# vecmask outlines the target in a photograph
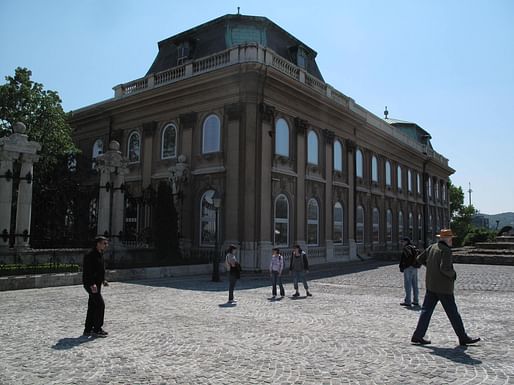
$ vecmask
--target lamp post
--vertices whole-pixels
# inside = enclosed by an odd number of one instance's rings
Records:
[[[215,282],[220,282],[219,267],[219,252],[218,248],[219,244],[218,238],[219,236],[218,225],[219,227],[218,214],[219,209],[221,206],[221,198],[217,190],[212,197],[212,200],[215,211],[215,246],[213,262],[213,266],[212,281]]]

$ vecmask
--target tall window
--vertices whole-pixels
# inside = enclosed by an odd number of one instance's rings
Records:
[[[432,195],[432,181],[431,177],[426,178],[428,179],[427,184],[428,182],[428,194],[431,199]]]
[[[344,220],[343,218],[344,212],[341,203],[337,202],[336,202],[334,206],[333,221],[334,221],[333,228],[333,241],[337,243],[342,243],[343,241]]]
[[[307,214],[307,241],[309,245],[319,245],[319,208],[316,199],[312,198],[308,201]]]
[[[162,131],[161,140],[161,159],[166,159],[176,157],[177,130],[175,125],[171,124],[167,124]]]
[[[393,218],[392,212],[389,208],[386,213],[386,241],[388,242],[392,242],[393,236],[392,237]]]
[[[378,182],[378,162],[376,156],[372,156],[372,182]]]
[[[208,116],[205,120],[203,125],[202,136],[202,153],[220,152],[220,119],[215,115],[213,114]]]
[[[412,212],[409,212],[408,219],[408,236],[412,241],[413,239],[413,235],[414,235],[413,231],[414,225],[413,220],[413,216]]]
[[[409,169],[407,173],[408,192],[411,193],[412,191],[412,173],[410,169]]]
[[[432,240],[433,236],[433,223],[432,214],[430,214],[429,217],[427,232],[427,236],[429,240]]]
[[[421,177],[419,173],[416,173],[417,184],[416,188],[417,186],[417,194],[420,195],[421,195]]]
[[[379,242],[380,222],[379,220],[380,216],[378,208],[373,208],[372,217],[372,228],[373,242],[377,243]]]
[[[357,148],[356,153],[356,176],[362,178],[363,176],[363,155],[361,150]]]
[[[131,163],[136,163],[140,161],[140,136],[138,132],[132,132],[129,137],[128,142],[128,147],[127,151],[130,164]]]
[[[285,119],[281,118],[276,121],[276,125],[275,129],[276,133],[275,138],[275,153],[285,157],[289,157],[289,127]]]
[[[359,243],[363,243],[364,241],[364,210],[362,206],[358,206],[356,210],[356,242]]]
[[[401,190],[402,188],[402,169],[400,165],[398,165],[397,170],[397,186],[398,190]]]
[[[216,242],[217,229],[218,225],[216,222],[216,214],[213,199],[215,192],[214,190],[207,190],[202,196],[201,200],[200,215],[200,241],[201,245],[206,246],[214,246]]]
[[[438,200],[439,200],[439,184],[436,180],[434,183],[435,189],[435,199]]]
[[[342,155],[342,146],[340,141],[335,139],[334,144],[334,155],[333,153],[334,159],[334,170],[337,171],[342,171]]]
[[[421,214],[418,214],[418,221],[417,226],[418,224],[418,241],[421,242],[422,240],[423,225],[422,216]]]
[[[289,205],[286,195],[281,194],[275,199],[274,214],[274,245],[289,245],[289,241],[288,237],[289,231]]]
[[[312,130],[310,130],[308,134],[308,163],[314,165],[318,165],[318,137],[316,133]]]
[[[445,201],[446,203],[447,199],[446,195],[447,187],[446,183],[442,182],[442,199],[444,203]]]
[[[386,186],[391,187],[392,183],[391,170],[391,165],[389,161],[386,161],[385,164],[385,170],[386,182]]]
[[[93,145],[92,154],[92,168],[94,169],[96,165],[96,158],[104,152],[103,146],[103,142],[101,139],[97,139],[94,143]]]
[[[400,210],[398,214],[398,239],[399,241],[403,239],[404,237],[404,227],[403,216],[403,212]]]

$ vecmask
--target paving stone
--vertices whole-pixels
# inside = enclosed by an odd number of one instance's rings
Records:
[[[271,288],[266,276],[244,276],[237,284],[235,294],[239,301],[235,307],[225,307],[228,282],[212,283],[207,276],[156,279],[124,283],[114,282],[103,291],[106,304],[105,328],[111,334],[103,339],[81,337],[88,297],[81,286],[59,287],[0,292],[0,385],[128,384],[133,385],[180,384],[492,384],[514,384],[514,339],[512,335],[514,324],[514,266],[457,265],[456,301],[469,334],[482,337],[483,341],[475,346],[461,347],[440,305],[436,307],[428,333],[433,344],[423,347],[411,345],[410,339],[419,315],[419,310],[410,310],[399,305],[403,298],[403,280],[397,266],[386,262],[368,261],[364,263],[343,265],[310,273],[309,284],[314,297],[303,299],[286,298],[270,303]],[[290,278],[286,276],[286,295],[293,294]],[[422,268],[420,272],[421,294],[424,289]]]

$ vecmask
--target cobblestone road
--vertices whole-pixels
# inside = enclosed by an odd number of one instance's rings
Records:
[[[268,300],[271,290],[265,277],[243,277],[236,289],[237,306],[225,307],[227,282],[211,283],[207,277],[173,278],[125,283],[115,282],[105,289],[107,339],[81,338],[87,301],[86,292],[79,286],[0,292],[0,385],[132,384],[403,384],[514,384],[514,266],[455,265],[458,275],[456,296],[458,306],[470,335],[483,337],[477,346],[460,347],[441,306],[437,307],[428,332],[433,344],[425,347],[411,345],[409,341],[420,312],[398,306],[403,297],[402,278],[396,265],[377,262],[340,265],[329,270],[311,273],[310,282],[313,298],[294,300],[288,297],[274,302]],[[291,295],[292,283],[286,283],[286,294]]]

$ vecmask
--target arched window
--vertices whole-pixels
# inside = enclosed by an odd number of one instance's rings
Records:
[[[357,148],[356,153],[356,176],[362,178],[363,176],[363,155],[361,150]]]
[[[166,159],[176,157],[177,129],[174,124],[167,124],[162,131],[161,140],[161,159]]]
[[[417,183],[417,194],[420,195],[421,195],[422,191],[421,190],[421,177],[419,173],[416,173]]]
[[[211,153],[220,151],[220,122],[219,117],[213,114],[208,116],[205,120],[203,125],[202,136],[202,153]]]
[[[421,214],[419,212],[418,217],[418,224],[417,222],[418,228],[418,242],[420,242],[422,241],[423,231],[423,219]]]
[[[92,168],[94,169],[96,165],[96,158],[104,152],[104,147],[103,142],[101,139],[97,139],[94,143],[93,145],[92,154]]]
[[[334,159],[334,164],[333,166],[335,171],[342,171],[343,159],[341,142],[339,140],[335,140],[334,143],[334,151],[333,155]]]
[[[212,190],[208,190],[201,196],[200,207],[200,244],[203,246],[214,246],[216,242],[217,229],[218,225],[216,222],[216,210],[214,206],[213,197],[216,191]]]
[[[407,173],[408,192],[411,193],[412,191],[412,173],[410,169],[409,169]]]
[[[373,241],[374,243],[378,243],[380,239],[380,219],[379,221],[380,216],[379,209],[377,208],[373,208],[372,215],[372,229]]]
[[[386,182],[386,186],[391,187],[392,183],[391,170],[391,165],[389,161],[386,161],[385,164],[385,172]]]
[[[428,194],[431,199],[432,196],[432,181],[431,177],[426,178],[428,179]]]
[[[336,202],[334,206],[333,219],[334,223],[333,224],[333,241],[337,243],[342,243],[343,241],[344,219],[343,214],[344,216],[344,212],[343,207],[340,202]]]
[[[275,154],[280,155],[285,157],[289,157],[289,127],[285,119],[281,118],[276,121],[275,132],[276,130],[275,141]]]
[[[438,184],[436,180],[434,183],[435,189],[435,199],[438,200],[439,200],[439,182]]]
[[[356,210],[356,243],[363,243],[364,241],[364,210],[362,206],[358,206]]]
[[[308,162],[309,164],[318,165],[318,137],[316,133],[312,130],[310,130],[308,134]]]
[[[412,241],[413,239],[413,238],[414,232],[413,234],[414,229],[413,216],[412,212],[409,212],[408,217],[408,236]]]
[[[400,165],[398,165],[397,170],[397,186],[398,190],[402,190],[402,169]]]
[[[131,163],[136,163],[140,162],[140,136],[138,132],[133,132],[129,135],[128,142],[127,151],[130,164]]]
[[[319,245],[319,208],[318,203],[315,198],[311,198],[308,203],[307,210],[307,241],[309,245]]]
[[[389,208],[386,213],[386,241],[388,242],[392,242],[393,237],[392,233],[393,221],[393,217],[392,212]]]
[[[403,212],[400,210],[398,214],[398,240],[401,241],[404,237],[404,227],[403,216]]]
[[[447,189],[447,187],[446,183],[443,182],[442,185],[442,198],[444,203],[446,203],[447,199],[446,193]]]
[[[372,182],[378,182],[378,162],[376,156],[372,156]]]
[[[282,245],[286,246],[289,245],[289,241],[288,237],[289,231],[289,204],[288,200],[286,196],[281,194],[275,199],[274,212],[274,245]]]

